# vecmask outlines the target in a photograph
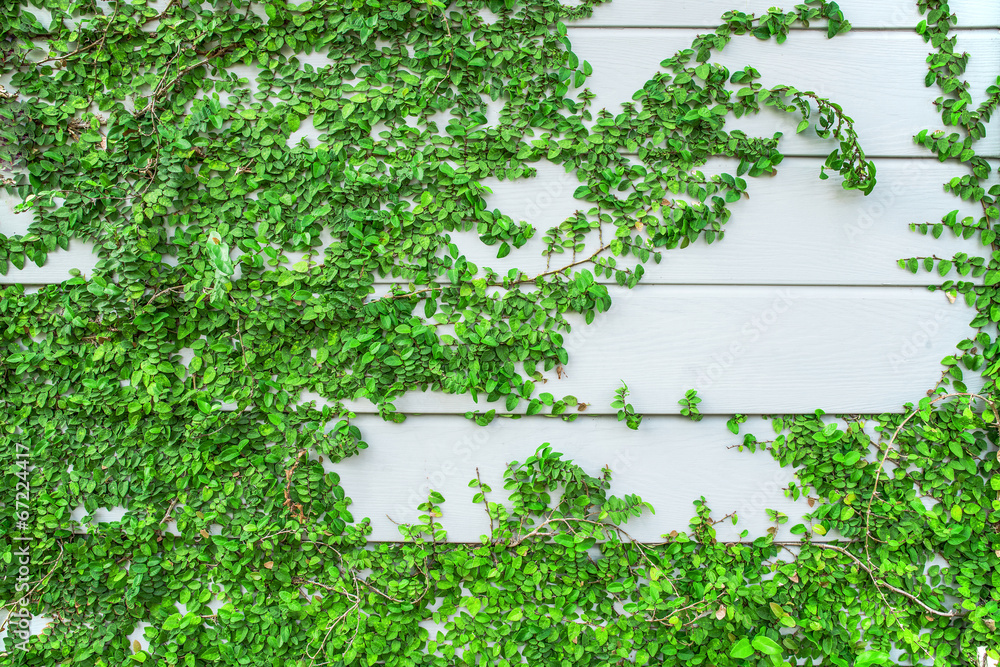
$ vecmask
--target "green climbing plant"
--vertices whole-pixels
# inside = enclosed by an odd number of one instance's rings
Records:
[[[699,421],[704,418],[698,407],[702,400],[697,394],[697,390],[691,389],[686,392],[684,397],[678,401],[681,406],[680,414],[694,421]]]
[[[611,470],[590,473],[547,446],[506,468],[501,495],[479,476],[470,483],[485,514],[479,544],[447,542],[445,498],[432,490],[397,543],[368,543],[369,519],[356,520],[337,474],[324,468],[368,447],[347,402],[367,399],[387,421],[405,420],[393,401],[414,389],[469,395],[492,406],[467,415],[484,427],[498,416],[576,417],[584,403],[535,389],[570,359],[563,338],[574,313],[590,324],[612,305],[605,279],[631,289],[665,252],[723,238],[732,205],[781,162],[780,140],[727,129],[727,121],[771,107],[793,114],[832,146],[820,172],[868,195],[876,178],[849,117],[836,102],[786,85],[763,87],[753,66],[732,72],[711,59],[736,36],[784,42],[792,25],[822,24],[833,38],[851,27],[835,3],[807,0],[790,11],[726,12],[719,27],[668,58],[618,114],[591,108],[590,65],[573,53],[565,24],[589,15],[601,1],[458,0],[454,3],[210,0],[202,4],[36,0],[47,26],[20,0],[0,6],[0,96],[0,177],[32,221],[24,235],[0,236],[0,271],[38,264],[76,239],[94,246],[95,271],[32,291],[16,285],[2,288],[0,484],[4,662],[14,665],[374,665],[569,664],[890,665],[889,650],[937,665],[972,664],[977,646],[995,646],[998,501],[993,325],[997,322],[996,192],[988,162],[974,151],[1000,95],[973,105],[946,3],[920,2],[928,17],[917,29],[933,46],[927,85],[940,85],[942,121],[956,132],[927,131],[916,138],[943,161],[960,161],[972,170],[947,184],[955,195],[983,202],[983,218],[914,226],[940,236],[944,226],[990,250],[982,257],[910,258],[902,266],[971,278],[935,286],[976,306],[975,334],[946,359],[942,384],[905,413],[831,420],[822,414],[775,417],[773,441],[745,434],[739,446],[766,450],[797,473],[789,494],[807,497],[814,511],[792,530],[795,542],[774,541],[783,514],[765,536],[719,543],[706,499],[697,499],[689,528],[650,545],[634,541],[622,526],[653,509],[637,495],[610,496]],[[581,211],[546,231],[490,207],[485,178],[530,179],[543,159],[575,175]],[[516,269],[520,249],[537,233],[543,237],[548,268],[532,275]],[[499,268],[473,265],[462,249],[466,236],[495,249]],[[118,522],[78,521],[74,510],[125,507]],[[735,172],[706,176],[700,168],[717,155],[735,159]],[[615,393],[628,427],[639,427],[623,387]],[[24,630],[30,614],[54,619],[41,636]],[[969,393],[961,368],[986,378],[977,395]],[[683,409],[700,418],[692,389]]]
[[[634,408],[631,403],[626,402],[630,392],[626,384],[622,380],[622,386],[615,390],[615,399],[610,403],[611,407],[617,410],[616,416],[619,422],[624,421],[629,429],[637,430],[642,420],[642,415],[635,412]]]
[[[880,648],[909,646],[910,660],[929,659],[935,664],[981,664],[979,650],[997,660],[996,622],[1000,609],[997,568],[1000,563],[1000,457],[997,451],[997,412],[995,323],[1000,321],[995,285],[1000,280],[1000,253],[995,242],[1000,186],[989,186],[993,167],[976,151],[1000,99],[1000,85],[988,86],[982,102],[975,104],[970,84],[963,79],[970,55],[956,51],[955,16],[946,2],[920,0],[918,7],[925,16],[916,31],[936,50],[929,55],[926,86],[938,86],[943,94],[934,102],[944,126],[955,130],[922,130],[913,139],[943,162],[955,163],[967,171],[944,184],[945,189],[961,199],[981,204],[982,216],[958,219],[958,210],[944,213],[939,222],[914,222],[910,229],[939,238],[947,227],[954,236],[973,242],[973,248],[949,258],[933,256],[900,259],[899,266],[914,273],[923,269],[945,279],[929,289],[944,292],[952,303],[961,295],[976,311],[972,336],[958,343],[955,353],[942,359],[944,370],[938,383],[900,415],[840,415],[841,424],[825,418],[823,414],[774,418],[775,439],[765,442],[746,434],[742,446],[766,449],[783,465],[796,467],[797,482],[787,490],[792,497],[807,496],[816,509],[806,517],[821,536],[834,531],[845,540],[825,548],[837,551],[841,564],[868,578],[881,605],[874,620],[888,639]],[[965,380],[971,371],[981,388],[970,392]],[[806,526],[799,524],[791,532],[805,535]]]

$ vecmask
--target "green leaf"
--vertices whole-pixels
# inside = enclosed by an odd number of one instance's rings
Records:
[[[782,650],[780,645],[773,640],[760,634],[759,636],[755,637],[752,643],[753,648],[767,655],[780,655]]]
[[[553,541],[562,546],[571,548],[575,548],[575,542],[572,536],[565,534],[558,534],[553,537]]]
[[[853,667],[869,667],[872,665],[886,665],[891,664],[891,658],[889,654],[881,651],[865,651],[859,655]]]
[[[737,659],[744,659],[750,657],[754,652],[748,639],[744,637],[740,639],[737,643],[732,646],[729,653],[730,657]]]

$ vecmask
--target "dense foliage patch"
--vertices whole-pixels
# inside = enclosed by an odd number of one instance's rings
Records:
[[[597,0],[565,6],[554,0],[303,2],[115,3],[102,13],[92,0],[44,0],[52,21],[43,26],[19,0],[0,7],[0,76],[11,85],[0,101],[0,169],[34,219],[26,235],[0,237],[0,270],[38,262],[76,238],[91,241],[100,258],[95,271],[31,293],[17,285],[2,289],[3,356],[0,367],[4,465],[0,600],[11,610],[5,660],[15,665],[155,665],[741,664],[780,665],[811,658],[830,665],[885,664],[890,645],[943,666],[969,661],[996,629],[997,508],[992,400],[1000,255],[904,261],[985,281],[948,281],[939,288],[977,304],[977,336],[960,344],[940,388],[907,415],[873,416],[879,438],[858,418],[840,426],[817,415],[777,418],[774,441],[742,440],[798,468],[799,492],[819,499],[800,544],[778,544],[771,533],[746,543],[718,543],[709,509],[699,500],[690,529],[654,546],[634,543],[620,525],[649,508],[639,497],[609,495],[610,470],[595,477],[546,447],[506,471],[502,503],[484,479],[471,480],[484,507],[484,538],[478,546],[447,543],[439,494],[428,496],[421,524],[401,527],[405,542],[367,544],[368,520],[355,521],[337,475],[323,468],[367,447],[344,402],[370,400],[386,419],[401,421],[392,400],[410,390],[427,388],[503,402],[501,412],[564,415],[576,399],[535,392],[540,373],[569,360],[562,336],[572,312],[590,322],[611,304],[602,276],[632,288],[662,252],[721,238],[733,204],[780,162],[779,139],[726,130],[726,120],[771,106],[797,115],[832,144],[826,163],[847,188],[871,192],[876,176],[844,111],[832,101],[786,86],[764,88],[752,66],[732,73],[710,59],[736,35],[784,41],[794,23],[821,22],[832,38],[850,27],[835,4],[816,0],[759,17],[730,11],[719,28],[671,57],[618,114],[590,109],[589,65],[573,54],[564,24],[589,14]],[[928,83],[942,86],[942,118],[957,131],[917,137],[944,160],[967,162],[974,172],[948,184],[957,195],[983,201],[984,217],[919,228],[939,235],[945,225],[993,250],[997,190],[984,191],[991,167],[973,151],[1000,93],[973,110],[947,7],[934,2],[919,29],[934,44]],[[484,178],[530,178],[538,160],[555,161],[577,176],[584,209],[552,229],[542,231],[487,206]],[[494,248],[507,267],[531,235],[543,233],[550,268],[537,275],[473,265],[460,250],[462,232]],[[126,506],[121,522],[80,525],[71,512]],[[18,624],[22,610],[55,619],[46,633],[26,639]],[[961,366],[988,378],[980,399],[965,395]],[[705,175],[699,168],[720,155],[739,162],[734,174]],[[315,146],[289,140],[306,124],[321,133]],[[680,401],[688,417],[700,419],[694,389]],[[619,419],[641,427],[622,390]],[[811,540],[832,530],[846,539],[838,544]],[[141,645],[128,642],[140,622],[147,623]],[[299,60],[314,51],[327,59],[318,67]],[[305,390],[325,398],[323,405],[301,399]],[[496,412],[471,415],[486,426]],[[236,68],[253,65],[253,82]]]

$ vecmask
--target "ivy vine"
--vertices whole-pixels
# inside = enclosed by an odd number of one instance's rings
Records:
[[[0,271],[39,263],[75,238],[93,243],[96,270],[35,291],[3,287],[0,374],[4,458],[0,601],[9,611],[4,659],[14,665],[363,665],[579,664],[888,665],[890,647],[937,665],[974,664],[976,646],[995,645],[998,510],[993,383],[1000,257],[993,247],[997,189],[984,190],[991,166],[973,150],[1000,98],[998,87],[974,110],[945,3],[920,2],[928,18],[917,28],[933,45],[928,82],[944,91],[937,108],[956,133],[928,132],[916,138],[943,159],[967,163],[973,172],[948,184],[954,194],[983,202],[984,218],[915,227],[939,235],[944,226],[990,247],[990,257],[912,258],[903,266],[984,278],[936,286],[977,306],[976,334],[947,359],[942,383],[907,414],[848,418],[845,426],[816,415],[775,417],[775,440],[742,439],[798,470],[792,496],[807,495],[814,508],[793,544],[773,540],[786,517],[772,512],[774,530],[753,540],[721,544],[703,498],[688,530],[649,546],[632,540],[623,525],[652,507],[634,495],[610,496],[610,469],[593,476],[546,446],[504,472],[504,502],[480,476],[470,481],[485,512],[480,544],[447,543],[444,497],[431,492],[399,543],[367,543],[370,522],[353,518],[338,475],[323,468],[367,447],[346,401],[369,399],[388,420],[403,421],[392,401],[414,389],[472,394],[512,415],[545,413],[574,419],[576,399],[535,392],[541,373],[569,361],[562,337],[574,312],[590,323],[611,305],[605,278],[633,288],[662,252],[722,239],[732,204],[781,162],[779,138],[726,130],[727,119],[773,107],[795,115],[832,145],[820,175],[833,170],[846,188],[871,193],[876,179],[849,117],[837,103],[786,85],[765,88],[752,66],[732,73],[710,59],[736,36],[783,42],[794,24],[823,23],[831,38],[851,28],[835,3],[815,0],[756,16],[737,11],[670,58],[618,114],[591,109],[590,65],[573,54],[565,24],[589,15],[600,0],[563,5],[556,0],[345,1],[171,1],[162,9],[116,1],[103,13],[92,0],[38,0],[52,18],[46,27],[18,0],[0,7],[0,75],[12,83],[0,96],[0,170],[33,219],[26,235],[0,236]],[[538,230],[487,205],[486,177],[531,178],[538,160],[555,161],[577,177],[581,210],[552,229]],[[460,250],[457,233],[472,232],[509,264],[532,235],[543,233],[549,268],[537,275],[473,265]],[[126,507],[123,520],[105,525],[71,518],[76,507]],[[737,160],[736,174],[706,175],[699,169],[717,155]],[[26,637],[21,612],[53,618],[44,634]],[[964,386],[961,368],[982,372],[986,385],[974,396]],[[289,140],[305,123],[320,132],[315,146]],[[288,54],[315,52],[330,60],[318,68]],[[232,71],[239,64],[260,68],[253,83]],[[693,419],[700,418],[693,389],[683,403]],[[127,641],[140,622],[147,623],[142,644]],[[640,424],[618,391],[627,424]],[[469,413],[485,426],[498,412]],[[305,390],[322,396],[325,404],[300,400]],[[813,541],[815,533],[844,537],[840,542]]]

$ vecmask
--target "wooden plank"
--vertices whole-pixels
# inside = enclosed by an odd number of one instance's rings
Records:
[[[503,470],[510,461],[523,461],[545,442],[595,476],[606,466],[612,470],[612,494],[636,493],[654,506],[655,514],[630,520],[624,527],[636,540],[655,541],[672,530],[685,531],[694,512],[692,501],[704,496],[718,518],[735,511],[741,520],[734,527],[729,520],[717,526],[720,540],[733,540],[746,528],[752,537],[763,535],[769,526],[765,509],[776,509],[791,516],[781,536],[809,510],[805,502],[787,499],[782,491],[793,478],[790,469],[781,469],[769,454],[742,452],[727,448],[742,441],[727,430],[724,417],[710,417],[696,423],[681,417],[646,418],[636,432],[611,418],[587,418],[568,423],[550,419],[498,420],[484,428],[460,417],[411,417],[402,425],[383,422],[376,417],[359,417],[356,421],[370,446],[358,456],[324,467],[339,474],[347,495],[354,501],[350,509],[356,521],[368,516],[372,521],[372,541],[398,541],[401,537],[393,522],[409,523],[418,521],[417,507],[433,489],[445,496],[442,520],[450,541],[475,541],[490,528],[483,506],[471,503],[475,490],[468,486],[478,470],[482,480],[494,490],[489,500],[504,500]],[[773,432],[769,423],[752,417],[741,429],[765,439]]]
[[[648,263],[645,284],[886,285],[926,285],[930,280],[925,272],[915,275],[896,266],[896,259],[934,254],[946,257],[975,250],[975,242],[955,238],[949,230],[938,240],[909,231],[909,223],[937,222],[947,211],[959,209],[961,216],[979,216],[975,207],[943,191],[942,184],[961,171],[958,167],[933,160],[878,160],[879,185],[869,197],[842,189],[836,176],[824,182],[818,179],[820,160],[789,158],[779,167],[777,176],[749,179],[750,199],[736,203],[724,239],[709,245],[702,240],[685,249],[666,250],[661,264]],[[484,246],[473,232],[451,235],[464,254],[476,265],[501,270],[517,267],[530,274],[546,270],[542,238],[546,230],[590,205],[571,196],[580,182],[554,163],[542,162],[535,178],[503,181],[488,179],[486,184],[494,191],[487,202],[517,220],[526,220],[537,228],[534,239],[502,260],[496,258],[497,246]],[[74,240],[69,251],[52,252],[41,269],[29,261],[21,271],[11,265],[0,283],[52,283],[67,279],[69,268],[77,268],[89,276],[98,260],[90,244]],[[9,234],[26,232],[30,213],[12,214],[13,198],[0,193],[0,232]],[[706,165],[705,173],[736,173],[734,162],[719,160]],[[572,262],[570,254],[553,258],[549,268]],[[305,253],[288,253],[293,262]]]
[[[639,429],[633,432],[611,417],[583,417],[572,423],[542,418],[517,420],[501,419],[483,428],[460,416],[413,416],[400,426],[367,414],[354,420],[370,447],[358,455],[335,464],[325,460],[324,469],[339,474],[356,521],[371,518],[371,541],[398,541],[401,537],[395,524],[418,521],[417,507],[432,489],[446,497],[442,521],[452,542],[477,541],[490,525],[481,505],[471,503],[475,490],[467,485],[477,475],[494,490],[488,495],[493,502],[507,500],[502,484],[504,468],[513,461],[524,461],[546,442],[594,476],[607,466],[612,472],[612,495],[635,493],[654,506],[655,513],[631,520],[623,527],[636,539],[653,542],[672,530],[685,531],[694,512],[693,501],[704,495],[718,518],[735,511],[740,519],[734,526],[729,520],[717,526],[719,540],[736,540],[742,530],[748,530],[750,539],[764,534],[769,526],[766,509],[779,510],[792,517],[777,536],[782,539],[795,539],[787,532],[809,509],[804,500],[793,501],[782,492],[793,479],[792,470],[780,468],[768,453],[740,452],[732,447],[743,440],[728,431],[725,417],[707,417],[699,423],[680,417],[651,417],[644,419]],[[769,422],[752,416],[740,431],[766,439],[773,433]],[[91,519],[96,523],[120,521],[125,508],[97,508]],[[81,506],[71,514],[78,522],[88,515]],[[837,539],[834,534],[821,539]]]
[[[715,59],[733,69],[751,64],[761,72],[764,85],[788,84],[815,92],[842,105],[855,120],[869,156],[927,156],[925,149],[913,145],[911,137],[922,129],[940,126],[940,120],[931,104],[940,94],[937,88],[924,88],[927,53],[932,49],[914,32],[855,32],[830,40],[819,31],[798,31],[783,46],[746,36],[737,38]],[[687,48],[699,28],[596,28],[570,27],[569,34],[575,52],[595,67],[587,86],[597,94],[593,107],[617,111],[659,69],[659,63],[680,49]],[[778,130],[786,134],[785,151],[792,155],[826,156],[832,149],[832,144],[815,136],[811,131],[795,135],[796,119],[769,109],[759,115],[735,121],[730,126],[768,137]],[[995,82],[1000,45],[1000,35],[994,29],[963,32],[958,45],[972,54],[968,78],[976,95]],[[652,26],[664,7],[681,6],[680,16],[687,15],[695,4],[692,0],[676,3],[661,3],[656,0],[620,0],[598,10],[600,15],[646,17],[637,25]],[[872,22],[877,26],[909,6],[895,3],[871,10],[883,18]],[[982,154],[1000,155],[1000,137],[994,131],[978,146]],[[321,67],[330,63],[328,53],[296,54],[300,63]],[[976,2],[969,5],[982,8],[982,23],[996,26],[997,7]],[[250,90],[255,90],[256,69],[236,66],[232,71],[251,77]],[[295,139],[303,136],[314,145],[318,134],[305,124]],[[711,2],[709,15],[715,15],[722,3]],[[498,106],[493,104],[490,119],[498,118]],[[632,25],[627,21],[616,19],[615,25]],[[647,5],[656,1],[661,11]],[[858,0],[858,9],[870,7]]]
[[[807,413],[819,408],[831,413],[866,413],[899,412],[941,377],[940,359],[954,351],[954,345],[972,332],[968,325],[975,313],[960,300],[952,305],[944,294],[919,288],[807,287],[641,286],[633,290],[611,287],[613,307],[587,327],[578,316],[573,318],[573,331],[564,337],[570,357],[561,378],[551,371],[536,389],[559,397],[571,395],[589,404],[587,413],[614,414],[609,405],[614,390],[624,380],[632,391],[631,401],[640,414],[679,414],[678,400],[692,387],[704,398],[700,408],[706,415]],[[470,396],[411,391],[393,402],[404,413],[451,414],[504,408],[503,404],[474,403]],[[374,408],[364,400],[349,404],[358,411],[371,412]]]
[[[736,39],[721,56],[721,61],[735,67],[751,62],[762,72],[766,84],[785,82],[811,88],[843,104],[855,118],[865,146],[871,155],[908,155],[926,157],[926,151],[912,144],[911,136],[925,127],[939,127],[932,103],[938,91],[923,87],[924,61],[928,48],[914,33],[857,33],[830,40],[817,33],[794,34],[784,45],[765,44],[751,38]],[[659,67],[660,60],[689,43],[695,30],[570,30],[577,52],[594,63],[595,71],[589,85],[598,95],[597,104],[615,108],[630,97]],[[21,271],[13,269],[0,278],[0,284],[58,282],[66,278],[71,267],[89,273],[97,262],[88,245],[75,244],[71,251],[54,253],[42,269],[30,264]],[[813,136],[794,134],[795,118],[774,113],[765,113],[736,121],[734,126],[766,135],[782,129],[786,135],[781,148],[787,154],[826,156],[832,144]],[[990,30],[963,34],[959,44],[974,53],[969,76],[977,91],[996,78],[995,67],[1000,47],[1000,37]],[[853,284],[911,283],[913,279],[898,273],[879,256],[872,261],[860,261],[856,266],[878,267],[879,274],[869,278],[864,269],[853,277],[825,276],[793,278],[755,277],[747,272],[747,282],[828,284],[830,280]],[[872,242],[863,253],[885,253],[898,246],[900,257],[912,254],[907,245],[914,241],[902,227],[906,242],[879,237],[883,226],[878,224],[862,236]],[[5,193],[0,194],[0,232],[7,234],[24,232],[29,221],[28,214],[13,215],[13,198]],[[831,191],[810,180],[808,192],[775,186],[783,200],[804,206],[816,196],[833,197]],[[666,282],[715,282],[710,275],[688,277],[680,267],[676,277],[664,276]],[[980,148],[990,154],[1000,154],[1000,133],[993,132]],[[299,135],[315,144],[319,135],[305,122]],[[935,210],[932,203],[906,197],[905,202],[916,208]],[[694,252],[683,260],[700,268],[710,267]],[[320,66],[328,61],[325,54],[315,54],[302,60]],[[862,205],[878,211],[878,192]],[[795,181],[782,174],[776,182],[792,188]],[[831,264],[822,257],[814,265],[820,273]],[[823,73],[819,80],[802,76],[803,70]],[[862,222],[866,209],[851,215]],[[813,257],[802,252],[801,257],[813,265]],[[896,202],[893,210],[904,210],[903,201]],[[754,210],[759,200],[752,200],[746,208]],[[928,192],[941,192],[935,183]],[[835,208],[820,211],[832,215]]]
[[[597,27],[675,27],[714,28],[720,23],[722,14],[731,9],[759,15],[776,5],[789,12],[797,2],[776,2],[772,0],[614,0],[596,8],[592,17],[574,24],[576,26]],[[920,15],[913,0],[882,0],[878,3],[867,0],[840,0],[838,4],[855,29],[913,29],[926,15]],[[1000,5],[982,0],[951,0],[949,6],[958,19],[958,28],[1000,27]],[[31,13],[46,27],[51,21],[51,13],[47,10],[28,3],[23,10]],[[113,9],[113,3],[103,0],[96,3],[102,14],[109,15]],[[147,5],[161,12],[166,6],[168,0],[148,0]],[[266,21],[266,15],[260,5],[254,3],[250,10]]]
[[[99,258],[93,253],[93,243],[72,239],[67,250],[58,249],[54,252],[48,254],[45,264],[40,267],[27,259],[22,270],[9,263],[6,275],[0,275],[0,285],[21,283],[34,285],[59,283],[70,278],[69,270],[75,268],[88,275],[93,271]],[[0,188],[0,233],[6,236],[21,235],[26,233],[32,220],[32,212],[15,213],[14,208],[22,200]]]
[[[799,31],[781,45],[747,36],[737,38],[712,60],[735,70],[752,64],[762,75],[761,83],[768,86],[786,84],[814,92],[841,105],[854,121],[868,156],[931,156],[924,148],[914,145],[912,139],[920,130],[941,127],[933,103],[941,91],[924,86],[927,54],[933,49],[912,32],[854,32],[830,40],[818,31]],[[596,94],[591,107],[617,113],[653,75],[661,70],[660,61],[689,46],[698,29],[603,28],[598,30],[570,27],[568,32],[575,54],[591,63],[594,71],[585,84]],[[826,157],[836,144],[816,136],[812,129],[796,135],[797,117],[768,108],[756,115],[729,121],[727,127],[770,138],[776,132],[783,132],[782,151],[788,155]],[[987,87],[997,82],[997,64],[1000,59],[1000,37],[995,29],[963,32],[957,46],[972,54],[967,78],[978,101]],[[987,136],[976,148],[982,156],[1000,156],[1000,120],[994,118]],[[314,147],[322,134],[305,121],[289,140],[291,146],[304,139]],[[328,53],[295,54],[300,66],[324,67],[331,63]],[[248,89],[255,94],[257,67],[236,65],[230,71],[248,79]],[[502,104],[489,102],[487,117],[489,123],[496,124]],[[440,128],[449,117],[442,113],[437,119]]]
[[[913,144],[912,137],[923,129],[940,127],[941,123],[932,102],[942,94],[936,87],[925,88],[926,58],[932,48],[913,32],[852,32],[831,40],[819,32],[805,32],[792,35],[782,46],[746,36],[736,39],[712,60],[734,71],[750,64],[762,74],[761,83],[766,86],[785,84],[812,91],[841,105],[855,123],[864,149],[869,156],[927,156],[927,150]],[[689,48],[693,34],[691,30],[663,29],[569,29],[574,53],[593,64],[594,73],[585,84],[596,94],[592,108],[621,113],[620,103],[631,101],[632,97],[655,72],[660,71],[659,62],[683,48]],[[817,137],[811,129],[796,136],[797,117],[766,108],[761,114],[733,121],[726,126],[769,138],[776,131],[784,132],[783,152],[788,155],[828,155],[835,145]],[[978,101],[988,85],[996,84],[1000,37],[995,30],[962,33],[957,47],[972,54],[967,78]],[[1000,140],[995,129],[976,148],[981,155],[1000,154]],[[990,128],[999,127],[995,118]]]
[[[795,2],[778,2],[768,0],[613,0],[613,2],[597,7],[590,19],[575,24],[590,27],[700,27],[713,28],[720,23],[720,17],[725,11],[736,10],[760,15],[772,6],[777,6],[787,11],[791,10]],[[875,2],[868,0],[840,0],[838,4],[854,28],[884,28],[913,29],[922,18],[913,0],[882,0]],[[1000,4],[979,0],[951,0],[949,6],[958,19],[958,27],[1000,27]]]
[[[661,264],[647,263],[644,284],[894,285],[928,285],[927,273],[913,274],[898,267],[897,259],[930,255],[950,257],[957,252],[973,253],[979,243],[958,238],[949,230],[939,239],[909,231],[909,223],[938,222],[945,213],[958,208],[961,217],[982,215],[978,208],[944,191],[942,184],[963,171],[955,166],[927,160],[877,160],[879,184],[870,196],[843,190],[837,176],[822,182],[818,177],[821,160],[792,158],[782,162],[777,176],[748,179],[750,199],[733,204],[724,239],[709,245],[702,239],[687,248],[664,251]],[[560,165],[542,162],[535,178],[503,181],[489,178],[489,206],[535,226],[536,234],[527,244],[500,261],[496,257],[497,246],[485,246],[474,232],[453,234],[462,253],[477,266],[494,268],[503,273],[516,266],[530,275],[573,262],[571,254],[556,255],[546,265],[544,232],[591,205],[571,196],[580,183],[574,173],[567,174]],[[704,173],[736,173],[736,161],[710,161]],[[599,248],[596,236],[582,257]],[[607,239],[615,231],[609,224],[604,231]]]
[[[781,45],[747,36],[736,38],[713,60],[735,71],[751,64],[762,74],[761,83],[768,86],[786,84],[817,93],[841,105],[854,122],[868,156],[929,156],[928,151],[914,144],[912,139],[920,130],[940,127],[940,118],[933,105],[941,91],[924,86],[927,54],[932,50],[915,32],[853,32],[831,40],[818,31],[800,31]],[[598,30],[570,27],[568,32],[575,54],[591,63],[594,71],[585,86],[595,93],[591,108],[620,113],[622,103],[631,101],[635,93],[660,69],[660,61],[689,46],[698,29],[605,28]],[[756,115],[729,121],[729,129],[740,129],[752,135],[770,137],[776,132],[783,132],[782,152],[789,155],[826,157],[837,145],[819,137],[810,129],[798,135],[795,131],[799,118],[768,108]],[[997,62],[1000,58],[1000,37],[994,29],[962,32],[957,46],[971,54],[967,78],[978,101],[987,87],[997,82]],[[985,156],[1000,156],[1000,120],[994,118],[988,137],[978,144],[978,152]],[[300,63],[319,68],[329,64],[327,53],[297,54]],[[321,135],[305,123],[290,141],[291,145],[303,137],[313,146]],[[234,71],[249,78],[251,92],[256,91],[255,68],[237,66]],[[499,117],[500,103],[490,103],[487,119],[494,124]]]

